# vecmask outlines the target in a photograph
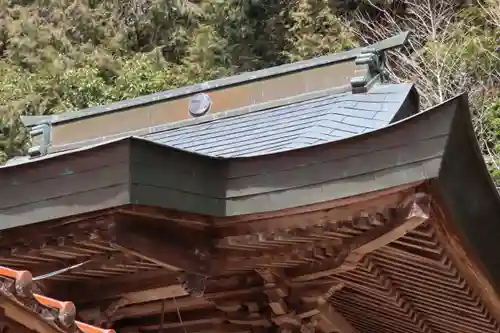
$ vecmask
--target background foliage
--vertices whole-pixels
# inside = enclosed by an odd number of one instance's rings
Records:
[[[495,178],[500,178],[500,1],[490,0],[477,2],[430,0],[238,0],[125,0],[0,0],[0,160],[23,153],[27,136],[19,121],[19,115],[44,115],[89,107],[241,72],[259,69],[339,51],[387,37],[408,29],[414,33],[410,44],[406,49],[391,53],[390,74],[392,80],[417,82],[424,107],[431,106],[463,91],[469,91],[477,132],[487,161]]]

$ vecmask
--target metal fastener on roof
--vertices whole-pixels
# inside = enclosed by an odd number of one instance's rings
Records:
[[[29,133],[31,138],[32,144],[28,151],[28,155],[33,158],[45,155],[48,153],[48,149],[50,145],[51,141],[51,126],[46,123],[38,125],[31,128]]]
[[[212,101],[209,95],[205,93],[201,93],[193,96],[189,99],[189,103],[188,107],[190,115],[194,117],[198,117],[204,115],[209,111],[212,104]]]
[[[380,81],[383,69],[384,59],[383,52],[373,49],[364,49],[361,53],[355,60],[356,66],[367,66],[367,72],[365,75],[352,78],[350,81],[353,93],[362,93],[367,92],[371,84],[376,81]]]

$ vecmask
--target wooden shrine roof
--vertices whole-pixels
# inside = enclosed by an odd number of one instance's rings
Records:
[[[37,135],[29,156],[14,159],[0,169],[0,264],[8,268],[0,269],[2,304],[22,309],[11,325],[25,314],[48,333],[80,329],[86,333],[84,322],[125,333],[416,333],[500,333],[500,302],[498,296],[500,276],[500,256],[495,254],[500,233],[500,200],[481,155],[473,132],[466,94],[419,113],[418,94],[411,85],[381,84],[382,50],[398,46],[408,37],[404,34],[378,44],[378,51],[365,49],[188,88],[89,111],[49,118],[49,123],[32,128]],[[210,114],[188,120],[184,111],[166,122],[168,108],[175,111],[188,104],[189,95],[201,92],[214,100]],[[24,119],[35,123],[48,121],[46,117]],[[178,115],[183,121],[171,122]]]
[[[206,333],[252,332],[261,331],[337,333],[406,332],[445,333],[468,332],[499,332],[500,307],[497,282],[500,278],[500,260],[495,251],[499,233],[500,201],[479,151],[472,128],[466,94],[430,109],[396,122],[384,128],[337,141],[286,152],[246,158],[216,158],[197,155],[138,138],[131,137],[46,158],[30,163],[0,169],[2,203],[9,202],[12,208],[1,210],[3,224],[0,263],[15,268],[27,267],[35,275],[62,270],[36,283],[45,294],[58,299],[70,299],[78,305],[80,318],[97,326],[111,326],[119,332]]]

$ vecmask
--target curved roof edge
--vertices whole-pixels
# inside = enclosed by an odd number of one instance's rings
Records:
[[[449,160],[452,138],[473,138],[468,133],[458,131],[457,127],[472,126],[463,105],[468,103],[466,95],[461,95],[431,109],[392,124],[384,128],[337,141],[289,151],[251,157],[229,158],[215,158],[187,152],[141,138],[129,137],[49,157],[18,165],[8,165],[0,170],[0,216],[5,219],[4,227],[23,225],[45,220],[129,204],[142,204],[213,216],[232,216],[272,211],[339,199],[410,183],[441,178]],[[477,165],[485,164],[479,156],[475,156]],[[451,178],[457,182],[463,182],[463,178]]]
[[[500,237],[500,197],[497,189],[490,175],[482,155],[473,128],[467,98],[461,98],[458,105],[459,111],[454,119],[446,148],[437,178],[432,181],[430,185],[436,198],[440,203],[441,214],[447,222],[443,227],[451,246],[458,255],[458,260],[464,263],[471,272],[470,278],[478,280],[482,297],[488,301],[494,308],[497,319],[500,319],[500,256],[498,256],[498,241]]]

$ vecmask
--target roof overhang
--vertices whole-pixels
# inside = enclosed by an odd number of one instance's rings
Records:
[[[468,317],[445,308],[454,299],[474,299],[475,318],[494,331],[494,323],[483,306],[483,300],[496,318],[500,318],[496,281],[500,280],[499,260],[494,252],[500,229],[493,221],[500,218],[499,198],[480,153],[472,127],[466,94],[461,95],[433,108],[379,130],[339,141],[281,153],[245,158],[216,159],[164,146],[142,139],[131,137],[75,151],[42,157],[30,163],[10,166],[0,169],[2,218],[10,227],[45,221],[81,214],[88,219],[64,234],[79,240],[77,231],[93,237],[84,227],[99,228],[101,220],[85,214],[102,215],[103,210],[118,210],[117,219],[105,222],[113,226],[112,237],[104,239],[138,255],[188,271],[206,263],[215,264],[205,272],[227,271],[229,260],[221,271],[215,266],[217,255],[210,261],[210,247],[234,238],[246,240],[248,236],[264,235],[264,243],[273,241],[274,234],[299,231],[309,235],[317,227],[327,234],[328,217],[336,222],[348,221],[355,230],[360,217],[400,205],[404,197],[415,198],[415,193],[424,194],[431,199],[418,230],[412,230],[404,223],[384,234],[378,225],[374,228],[378,244],[357,242],[372,232],[353,233],[351,240],[372,254],[358,270],[353,270],[358,285],[338,296],[336,305],[346,311],[358,306],[361,313],[381,314],[369,304],[374,299],[361,294],[366,287],[361,281],[377,282],[368,292],[384,289],[383,297],[394,297],[397,318],[407,315],[427,332],[427,324],[411,314],[412,298],[423,297],[424,306],[414,311],[427,314],[435,310],[440,325],[475,325]],[[289,277],[302,279],[304,267],[316,276],[317,266],[306,263],[298,272],[295,267],[285,269]],[[185,224],[186,212],[201,218],[208,228],[199,230]],[[239,266],[268,264],[269,257],[257,256],[237,262]],[[63,219],[57,224],[48,223],[34,231],[42,235],[48,225],[53,237],[57,228],[72,225]],[[140,217],[148,209],[164,215],[163,224]],[[228,257],[236,257],[231,248],[216,247]],[[388,283],[392,279],[403,286],[401,294]],[[131,306],[120,313],[126,317],[137,308]],[[329,269],[337,254],[321,264]],[[268,248],[267,255],[278,258],[281,254]],[[433,292],[448,288],[448,298]],[[194,256],[192,249],[209,257]],[[304,244],[293,244],[293,249],[304,248]],[[81,297],[88,297],[86,290],[82,288]],[[120,214],[131,214],[121,221]],[[415,222],[412,216],[404,221]],[[384,266],[376,260],[386,260]]]
[[[478,226],[479,221],[494,221],[500,219],[500,201],[479,150],[472,126],[466,95],[461,95],[430,109],[381,129],[335,142],[281,153],[247,158],[218,159],[183,151],[135,137],[129,137],[74,151],[42,157],[26,164],[1,167],[0,214],[5,229],[119,207],[136,206],[150,206],[220,218],[276,211],[331,201],[409,184],[432,183],[433,192],[441,198],[446,212],[456,224],[457,229],[481,255],[488,267],[494,268],[494,275],[500,277],[500,258],[493,253],[497,240],[492,235],[500,234],[500,226],[494,223]]]
[[[134,137],[129,137],[67,152],[40,157],[22,165],[8,165],[0,169],[1,188],[0,193],[0,214],[7,228],[132,204],[158,207],[217,217],[262,213],[339,199],[410,183],[434,180],[451,207],[462,208],[461,200],[472,201],[471,194],[482,192],[475,207],[487,202],[489,209],[500,208],[496,191],[492,184],[481,156],[472,129],[466,95],[462,95],[429,110],[395,123],[385,128],[338,141],[280,153],[244,158],[215,158],[195,154]],[[469,192],[461,198],[453,197],[470,181]],[[472,166],[481,172],[470,173]],[[465,156],[467,145],[471,151]]]

